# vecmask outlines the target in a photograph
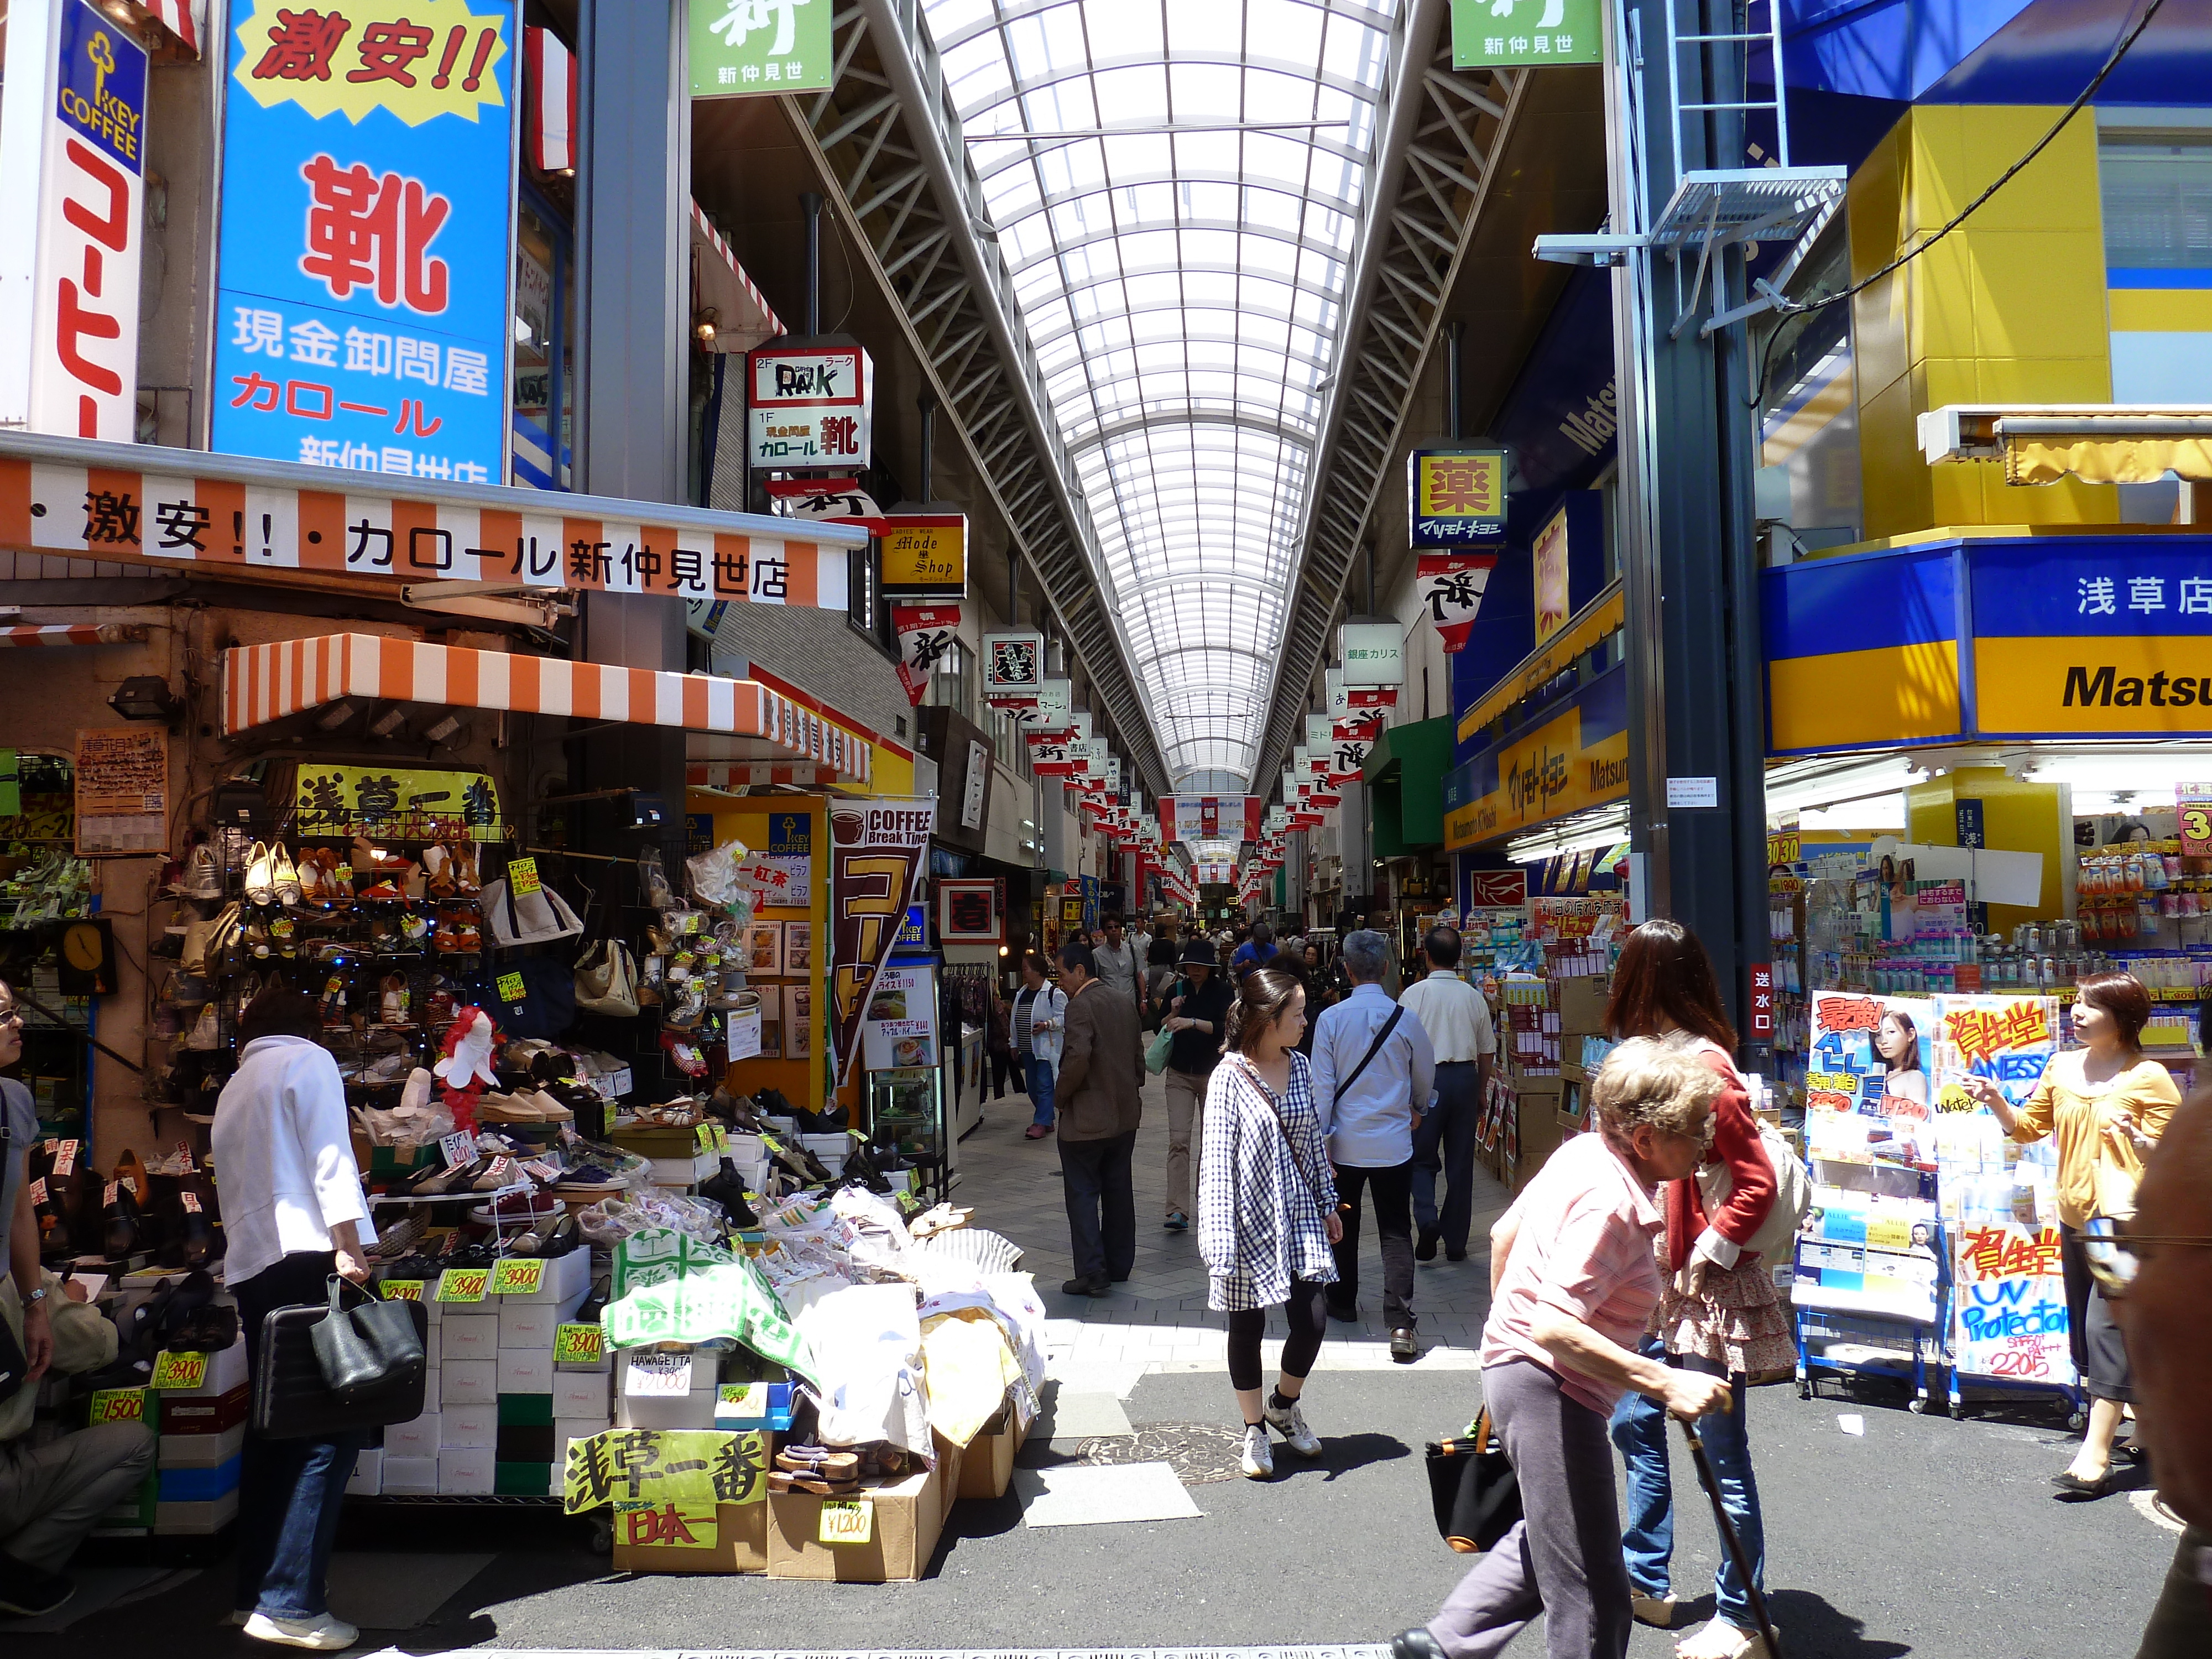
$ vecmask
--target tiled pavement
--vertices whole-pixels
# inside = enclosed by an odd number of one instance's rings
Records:
[[[956,1202],[975,1207],[975,1224],[1001,1233],[1024,1249],[1023,1270],[1031,1273],[1049,1314],[1048,1351],[1054,1375],[1088,1391],[1126,1393],[1146,1372],[1225,1370],[1224,1316],[1206,1309],[1206,1278],[1194,1232],[1164,1228],[1167,1115],[1162,1081],[1148,1076],[1134,1163],[1138,1251],[1133,1276],[1104,1298],[1067,1297],[1060,1287],[1073,1271],[1055,1138],[1028,1141],[1021,1132],[1032,1119],[1030,1102],[1018,1094],[986,1103],[983,1122],[958,1145]],[[1412,1370],[1472,1370],[1487,1306],[1487,1231],[1510,1200],[1505,1190],[1480,1171],[1469,1257],[1459,1264],[1438,1259],[1417,1267],[1415,1305],[1424,1354]],[[1318,1369],[1392,1369],[1381,1313],[1381,1265],[1370,1210],[1363,1230],[1359,1322],[1332,1322]],[[1267,1346],[1272,1364],[1282,1328],[1278,1322]]]

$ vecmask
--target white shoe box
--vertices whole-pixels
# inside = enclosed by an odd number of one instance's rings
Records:
[[[441,1363],[442,1356],[441,1339],[442,1323],[428,1326],[425,1339],[425,1357],[427,1364],[434,1369]]]
[[[438,1460],[436,1456],[396,1456],[387,1446],[381,1465],[381,1491],[384,1495],[405,1494],[413,1495],[433,1494],[438,1491]]]
[[[153,1532],[157,1535],[213,1534],[236,1518],[240,1505],[240,1493],[235,1488],[212,1500],[156,1501]]]
[[[227,1349],[210,1352],[203,1382],[197,1388],[164,1389],[165,1395],[173,1398],[219,1397],[248,1383],[248,1366],[246,1346],[241,1339]]]
[[[441,1412],[457,1406],[495,1404],[499,1386],[499,1364],[496,1358],[444,1360],[439,1371]],[[547,1370],[550,1376],[550,1355]]]
[[[495,1450],[492,1447],[442,1449],[436,1459],[438,1494],[444,1495],[485,1495],[494,1492],[495,1482]]]
[[[442,1413],[428,1411],[412,1421],[386,1427],[383,1452],[388,1459],[434,1459],[440,1449],[442,1433]]]
[[[439,1453],[454,1449],[494,1448],[497,1444],[498,1408],[497,1404],[451,1407],[441,1412],[439,1425]]]
[[[547,1261],[538,1291],[526,1295],[509,1294],[501,1297],[502,1304],[536,1304],[558,1308],[565,1304],[572,1310],[588,1294],[591,1277],[591,1250],[580,1248]]]
[[[498,1395],[550,1395],[556,1376],[550,1342],[544,1348],[523,1350],[501,1349],[496,1359],[496,1386]]]
[[[219,1434],[181,1434],[161,1436],[157,1462],[161,1468],[217,1468],[241,1454],[246,1425],[241,1423]]]
[[[617,1372],[616,1424],[623,1428],[683,1429],[713,1429],[717,1394],[718,1356],[710,1350],[691,1354],[689,1393],[679,1395],[639,1390],[635,1385],[645,1382],[637,1363],[648,1351],[625,1350]]]
[[[552,1304],[503,1298],[497,1315],[498,1346],[501,1350],[543,1349],[551,1351],[560,1310]]]
[[[424,1381],[425,1386],[423,1409],[426,1413],[434,1413],[441,1408],[443,1366],[442,1360],[439,1366],[426,1367]]]
[[[348,1495],[379,1496],[382,1489],[382,1468],[386,1451],[373,1448],[362,1450],[357,1454],[354,1469],[346,1488]]]
[[[606,1372],[574,1372],[558,1370],[554,1373],[552,1412],[556,1423],[566,1418],[611,1419],[611,1377]]]
[[[501,1346],[499,1313],[493,1311],[449,1314],[441,1328],[441,1351],[444,1360],[495,1360]]]

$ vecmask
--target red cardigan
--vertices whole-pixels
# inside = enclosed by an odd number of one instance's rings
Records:
[[[1710,1042],[1702,1047],[1699,1056],[1723,1079],[1724,1087],[1715,1106],[1715,1134],[1705,1164],[1724,1163],[1732,1178],[1731,1195],[1716,1216],[1706,1215],[1698,1182],[1693,1177],[1669,1182],[1665,1200],[1669,1267],[1677,1273],[1685,1266],[1698,1239],[1708,1225],[1733,1243],[1743,1246],[1764,1224],[1776,1197],[1776,1182],[1750,1106],[1747,1087],[1726,1053]]]

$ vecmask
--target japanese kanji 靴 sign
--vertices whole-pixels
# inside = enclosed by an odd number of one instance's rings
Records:
[[[484,483],[507,483],[509,302],[514,192],[514,0],[337,0],[316,9],[279,0],[239,0],[229,44],[211,411],[214,449],[349,470]]]

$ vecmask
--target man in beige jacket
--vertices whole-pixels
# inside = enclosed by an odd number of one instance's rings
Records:
[[[1061,988],[1066,994],[1064,1041],[1055,1087],[1058,1137],[1076,1275],[1062,1285],[1066,1294],[1094,1297],[1109,1294],[1111,1285],[1128,1279],[1134,1265],[1135,1231],[1132,1159],[1141,1109],[1142,1047],[1136,1003],[1099,983],[1091,947],[1072,942],[1060,950]]]

